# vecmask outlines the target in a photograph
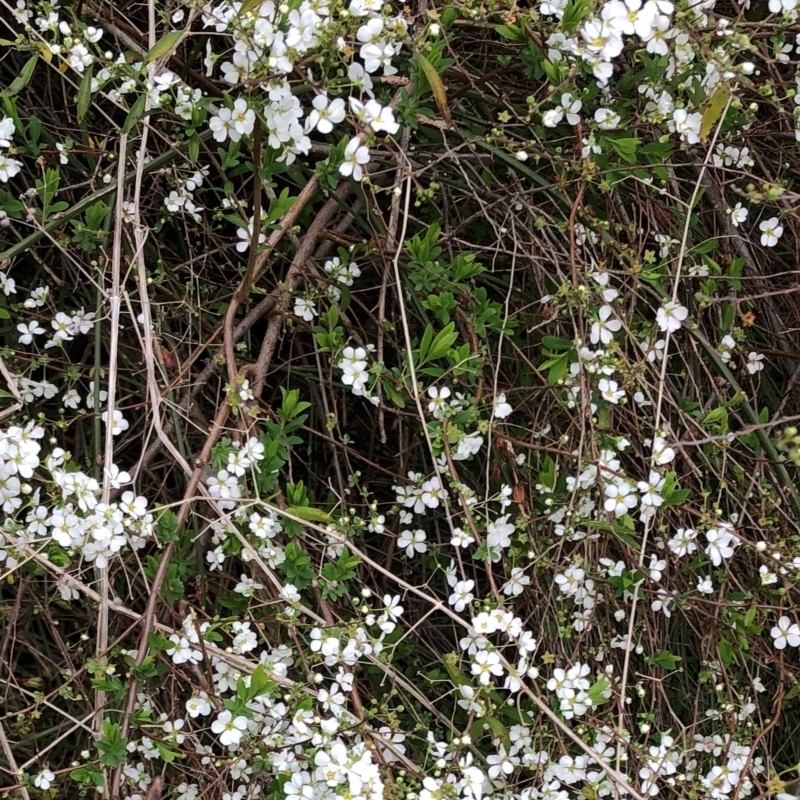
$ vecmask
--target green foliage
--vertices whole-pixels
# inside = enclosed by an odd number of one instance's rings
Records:
[[[291,541],[286,546],[284,550],[286,556],[286,560],[281,566],[281,570],[286,579],[287,583],[294,585],[298,590],[304,590],[314,578],[315,574],[311,566],[311,559],[303,548],[295,541]]]
[[[116,723],[112,723],[104,720],[102,728],[102,737],[96,741],[95,746],[100,755],[99,758],[101,764],[106,767],[115,767],[125,763],[127,756],[127,739],[121,735],[120,726]]]

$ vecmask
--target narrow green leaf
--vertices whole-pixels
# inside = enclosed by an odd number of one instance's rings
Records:
[[[188,139],[187,153],[190,163],[194,164],[198,161],[200,146],[200,139],[196,133]]]
[[[418,349],[418,356],[417,360],[419,365],[423,364],[427,359],[427,355],[433,338],[433,328],[429,324],[424,332]]]
[[[141,95],[132,106],[123,125],[121,132],[125,134],[129,133],[142,117],[144,113],[146,99],[146,95]]]
[[[39,56],[33,54],[25,64],[19,74],[9,86],[0,93],[0,97],[11,97],[17,94],[25,88],[32,76]]]
[[[306,521],[326,523],[330,522],[330,516],[322,510],[310,507],[299,507],[295,506],[286,508],[286,513]]]
[[[421,53],[416,53],[415,58],[423,73],[431,89],[437,106],[449,126],[451,120],[450,112],[447,100],[445,87],[441,77],[431,62]]]
[[[702,116],[699,136],[702,141],[706,141],[715,124],[720,120],[727,105],[730,95],[728,87],[723,83],[719,83],[711,97],[709,103]]]
[[[77,114],[79,122],[83,121],[91,104],[92,95],[91,91],[93,76],[93,68],[91,64],[85,71],[79,89],[77,99]]]
[[[177,45],[185,33],[181,30],[176,30],[167,34],[158,41],[145,56],[143,64],[147,64],[169,54]]]
[[[524,33],[521,28],[513,25],[501,25],[495,28],[495,32],[502,37],[511,41],[519,42],[524,41]]]
[[[454,330],[455,326],[455,322],[450,322],[434,339],[427,354],[426,360],[430,361],[446,356],[450,348],[458,337],[458,333]]]

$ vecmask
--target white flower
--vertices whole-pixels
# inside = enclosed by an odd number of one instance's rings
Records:
[[[735,549],[738,545],[738,541],[733,535],[730,528],[724,524],[717,528],[713,528],[706,532],[706,539],[708,543],[705,552],[715,566],[720,566],[723,561],[732,557]]]
[[[132,479],[129,473],[120,469],[117,465],[112,463],[110,467],[105,470],[108,477],[109,483],[113,489],[118,489],[122,486],[131,483]]]
[[[43,791],[47,791],[55,779],[55,774],[47,768],[46,768],[34,777],[34,783],[35,787],[40,789]]]
[[[404,611],[403,607],[400,603],[400,596],[386,594],[383,598],[383,612],[387,615],[389,619],[395,622],[399,621],[400,618]]]
[[[623,45],[622,39],[614,29],[603,20],[595,18],[586,22],[580,31],[588,51],[599,59],[599,63],[608,62],[622,53]]]
[[[444,410],[447,406],[446,400],[451,396],[451,390],[446,387],[440,389],[434,385],[428,388],[427,393],[431,400],[428,405],[428,410],[436,420],[441,420],[444,415]]]
[[[450,544],[455,547],[465,548],[473,544],[474,544],[474,538],[472,534],[464,531],[460,528],[453,528],[453,534]]]
[[[700,593],[708,595],[713,594],[714,590],[713,584],[710,576],[706,576],[698,578],[697,585],[697,589]]]
[[[718,351],[723,362],[728,363],[731,359],[732,351],[737,347],[736,342],[731,335],[725,335],[722,339],[718,348]]]
[[[615,483],[612,483],[605,487],[605,495],[604,508],[607,512],[615,514],[615,516],[622,516],[634,508],[638,503],[638,499],[633,492],[633,487],[626,481],[620,480]]]
[[[608,130],[616,129],[619,125],[621,120],[619,115],[615,110],[602,107],[596,110],[594,116],[595,121],[601,129]]]
[[[567,122],[571,125],[577,125],[580,121],[580,117],[579,113],[583,102],[579,99],[574,99],[570,93],[562,93],[560,104],[545,113],[543,117],[543,124],[547,127],[556,127],[566,115]]]
[[[128,429],[129,425],[128,421],[124,419],[121,411],[115,410],[113,412],[111,424],[112,430],[112,435],[116,436]],[[109,423],[109,415],[107,410],[102,415],[102,421],[107,424]]]
[[[770,633],[774,641],[774,648],[781,650],[788,645],[792,647],[800,646],[800,626],[791,622],[790,618],[786,616],[782,616],[778,621],[777,625],[772,628]]]
[[[78,43],[72,47],[67,60],[69,64],[76,72],[83,73],[86,68],[94,62],[94,58],[83,43]]]
[[[196,664],[202,662],[202,651],[193,649],[188,639],[177,634],[172,634],[168,639],[173,643],[172,647],[166,650],[166,654],[170,656],[175,664],[180,664],[188,662]]]
[[[312,102],[313,110],[308,116],[306,122],[306,130],[310,131],[315,128],[322,134],[326,134],[330,133],[335,125],[345,120],[346,110],[344,102],[341,98],[337,98],[330,102],[326,94],[318,94]]]
[[[65,392],[62,398],[62,402],[65,407],[72,409],[77,409],[80,404],[81,399],[79,394],[76,389],[72,388]]]
[[[504,515],[492,522],[488,523],[486,540],[489,547],[503,549],[510,547],[511,542],[510,538],[515,530],[514,524],[509,522],[509,515]]]
[[[760,223],[759,227],[762,232],[761,239],[761,244],[766,247],[774,247],[783,234],[783,227],[780,225],[777,216],[771,218]]]
[[[458,613],[462,612],[465,608],[474,598],[472,591],[474,584],[474,580],[468,580],[464,581],[458,581],[453,587],[453,591],[448,600],[449,603],[454,609]]]
[[[606,305],[601,307],[598,313],[598,320],[593,323],[590,334],[590,340],[592,344],[599,344],[608,345],[613,339],[615,333],[621,329],[622,324],[619,320],[612,318],[613,310],[611,306]]]
[[[417,553],[422,553],[427,550],[426,537],[426,533],[419,529],[415,531],[404,530],[398,539],[397,544],[399,548],[405,551],[407,557],[411,558]]]
[[[775,573],[770,571],[766,565],[762,564],[759,568],[759,573],[761,580],[761,585],[770,585],[778,582],[778,577]]]
[[[430,508],[437,508],[442,500],[448,496],[447,492],[441,485],[440,480],[436,475],[429,480],[424,482],[421,488],[421,500],[425,507]]]
[[[238,394],[240,399],[244,402],[253,401],[254,397],[253,391],[250,385],[249,380],[245,379],[240,386]],[[260,446],[260,450],[263,454],[263,446],[256,441],[256,445]]]
[[[38,335],[44,333],[45,329],[41,327],[37,321],[33,321],[27,324],[23,323],[17,325],[17,330],[20,334],[18,340],[20,344],[28,345],[32,343],[34,335]]]
[[[641,493],[641,506],[647,506],[658,507],[662,505],[663,497],[659,494],[663,488],[666,479],[661,476],[656,472],[651,470],[648,481],[639,481],[638,488]]]
[[[749,352],[746,367],[748,373],[755,374],[764,368],[764,355],[756,352]]]
[[[208,700],[208,696],[205,692],[201,692],[199,696],[195,696],[186,701],[186,710],[190,717],[195,718],[199,716],[206,716],[211,713],[211,706]]]
[[[683,109],[676,109],[673,113],[672,125],[674,129],[685,142],[689,144],[694,144],[700,141],[700,131],[702,123],[702,114],[698,112],[690,113]]]
[[[254,217],[251,217],[247,227],[241,227],[237,228],[237,235],[240,240],[236,245],[236,250],[241,253],[246,251],[252,243],[252,239],[254,228]],[[259,245],[266,242],[266,236],[263,232],[259,231],[258,242]]]
[[[353,137],[348,143],[344,152],[344,160],[339,169],[339,173],[345,177],[352,176],[353,180],[360,181],[363,179],[363,165],[369,163],[370,158],[369,149],[361,143],[360,137]]]
[[[768,6],[771,13],[791,13],[797,7],[797,0],[769,0]]]
[[[503,669],[498,652],[493,651],[481,650],[475,656],[471,668],[472,674],[478,676],[480,685],[488,685],[492,676],[502,676]]]
[[[673,448],[667,446],[666,441],[663,437],[656,436],[653,441],[652,452],[652,456],[655,463],[659,465],[664,465],[673,461],[675,457],[675,452]]]
[[[522,594],[525,586],[530,585],[531,581],[530,577],[520,568],[512,568],[510,579],[502,586],[502,592],[508,596],[518,596]]]
[[[688,309],[677,303],[672,301],[667,301],[659,310],[657,314],[657,323],[660,329],[665,332],[675,332],[681,328],[688,315]]]
[[[263,585],[250,578],[245,574],[240,575],[240,582],[235,586],[234,591],[246,597],[251,598],[256,591],[264,588]]]
[[[500,393],[495,400],[493,413],[496,418],[503,419],[507,418],[513,411],[513,407],[507,402],[505,393]]]
[[[216,141],[221,143],[225,141],[229,134],[231,127],[231,119],[232,113],[230,109],[222,107],[217,114],[209,120],[209,128],[213,133],[213,137]]]
[[[0,121],[0,148],[9,148],[12,143],[13,137],[15,133],[15,124],[12,117],[4,116]]]
[[[225,746],[236,745],[240,743],[243,733],[247,728],[247,718],[243,716],[233,717],[230,711],[224,710],[211,725],[212,732],[218,735],[221,744]]]
[[[317,314],[315,304],[312,300],[308,300],[304,298],[296,298],[294,306],[294,314],[307,322],[312,322]]]
[[[603,399],[612,404],[618,404],[620,400],[624,398],[625,394],[624,389],[619,389],[616,381],[615,381],[604,378],[598,382],[598,389]]]
[[[451,455],[454,461],[466,460],[480,451],[484,441],[483,436],[476,433],[465,435],[459,440],[457,450]]]
[[[689,529],[679,528],[673,538],[669,540],[668,545],[671,551],[678,557],[682,557],[696,551],[697,547],[695,541],[697,537],[697,532],[693,529]]]
[[[731,221],[734,227],[738,227],[742,223],[746,221],[749,213],[748,209],[743,207],[741,202],[738,202],[734,208],[728,210],[731,218]]]
[[[22,162],[16,159],[8,157],[0,152],[0,182],[6,183],[9,180],[17,175],[22,170]]]

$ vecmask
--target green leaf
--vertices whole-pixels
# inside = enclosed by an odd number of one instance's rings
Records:
[[[656,654],[646,658],[646,663],[652,666],[657,666],[669,671],[677,669],[679,662],[683,659],[679,656],[675,655],[666,650],[658,650]]]
[[[563,14],[562,21],[562,26],[565,33],[571,33],[577,28],[578,24],[582,21],[589,3],[585,0],[569,0]]]
[[[93,77],[93,67],[91,64],[85,71],[79,89],[77,99],[77,115],[79,122],[83,121],[90,107],[92,98],[91,90]]]
[[[384,394],[393,404],[402,409],[405,408],[405,401],[403,397],[390,382],[384,381],[381,385]]]
[[[682,503],[691,496],[691,489],[680,489],[671,493],[668,497],[664,497],[662,507],[678,505]]]
[[[620,157],[629,163],[636,163],[636,155],[637,149],[641,143],[639,139],[635,138],[608,138],[607,141]]]
[[[187,155],[191,164],[195,164],[199,158],[200,142],[200,137],[195,133],[188,139],[187,150]]]
[[[723,428],[727,431],[728,415],[727,407],[722,406],[712,410],[704,417],[703,422],[705,424],[720,423]]]
[[[117,723],[112,723],[104,720],[102,727],[103,729],[103,737],[95,742],[95,747],[101,753],[100,758],[100,762],[105,766],[112,768],[124,763],[127,759],[127,738],[122,737],[120,727]]]
[[[283,189],[280,195],[271,202],[266,214],[266,220],[267,224],[272,224],[276,223],[293,207],[298,197],[290,196],[288,187]]]
[[[563,80],[561,68],[556,64],[548,60],[544,60],[541,65],[550,83],[554,85],[558,85],[562,83]]]
[[[154,743],[159,752],[161,759],[166,763],[172,763],[177,758],[181,758],[180,754],[170,749],[163,743],[156,741]]]
[[[143,63],[147,64],[155,60],[159,59],[168,54],[177,46],[184,34],[183,30],[175,30],[167,34],[161,39],[149,50],[144,59]]]
[[[495,32],[502,37],[511,41],[519,42],[524,41],[524,32],[520,27],[513,25],[502,25],[495,28]]]
[[[479,724],[478,730],[489,728],[488,729],[493,733],[495,737],[500,738],[504,743],[508,744],[510,740],[508,731],[504,725],[497,719],[493,717],[485,716],[476,721],[476,724]],[[473,730],[476,728],[473,725]]]
[[[727,105],[730,95],[729,89],[725,83],[720,82],[712,95],[708,105],[703,114],[702,117],[699,135],[701,140],[706,141],[712,129],[722,116]]]
[[[603,695],[608,689],[610,685],[609,679],[605,676],[602,676],[588,689],[587,694],[593,706],[597,706],[608,699]]]
[[[560,352],[570,352],[574,347],[574,343],[558,337],[557,337],[547,335],[542,337],[542,345],[549,350]]]
[[[417,53],[414,57],[422,72],[431,90],[437,106],[448,125],[450,121],[450,113],[448,105],[445,87],[441,77],[433,65],[428,58],[420,53]]]
[[[451,347],[459,336],[455,329],[455,322],[450,322],[435,338],[431,344],[424,361],[434,360],[446,356]],[[422,359],[419,363],[423,363]]]
[[[328,513],[320,509],[305,506],[305,507],[292,506],[286,508],[286,513],[294,516],[302,520],[307,521],[325,523],[330,522],[330,517]]]
[[[448,30],[453,24],[459,16],[458,10],[452,7],[448,7],[443,10],[440,15],[440,21],[444,30]]]
[[[789,689],[783,697],[781,702],[784,703],[800,695],[800,684],[796,683]]]
[[[248,700],[254,699],[258,697],[269,693],[276,687],[276,683],[268,676],[265,666],[263,664],[259,664],[250,676],[250,682],[247,690]]]
[[[122,127],[121,132],[123,134],[129,133],[142,117],[144,113],[146,100],[146,95],[142,94],[136,101],[131,108]]]
[[[104,777],[102,771],[98,770],[91,764],[86,765],[70,771],[70,778],[82,785],[87,786],[94,786],[100,789],[104,784]]]
[[[564,353],[554,355],[541,365],[540,369],[544,370],[548,368],[548,384],[552,386],[557,384],[559,380],[563,378],[567,371],[569,366],[569,353]],[[547,355],[553,355],[548,352]]]
[[[39,56],[34,54],[28,60],[23,67],[20,73],[8,87],[0,93],[0,97],[11,97],[21,92],[29,82],[35,69]]]
[[[419,364],[424,363],[427,358],[427,354],[433,339],[433,329],[431,325],[428,325],[424,332],[417,351],[417,360]]]

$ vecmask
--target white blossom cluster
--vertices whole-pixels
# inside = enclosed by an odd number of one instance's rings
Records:
[[[43,428],[31,422],[24,427],[12,426],[0,434],[0,501],[6,517],[3,528],[5,545],[0,552],[0,560],[11,570],[25,558],[27,549],[38,543],[51,541],[67,554],[76,556],[103,569],[125,548],[135,550],[141,549],[153,535],[155,517],[148,512],[146,499],[129,490],[124,491],[118,502],[101,503],[102,483],[82,472],[66,468],[68,455],[57,447],[43,461],[40,442],[45,434]],[[129,474],[111,464],[107,479],[114,488],[122,488],[132,482]],[[42,488],[33,485],[47,478],[53,484],[48,499],[42,498]],[[73,592],[66,584],[60,587],[64,600],[73,599]]]
[[[14,121],[11,117],[5,116],[0,119],[0,182],[5,183],[18,174],[22,168],[22,163],[17,159],[10,157],[5,151],[9,149],[12,145],[15,132],[15,125]]]

